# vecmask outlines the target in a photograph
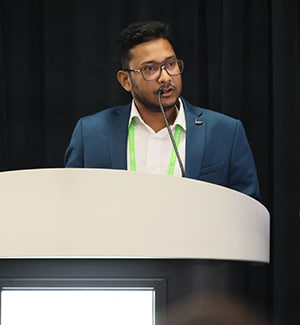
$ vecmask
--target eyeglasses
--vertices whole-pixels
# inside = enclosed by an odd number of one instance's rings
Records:
[[[164,69],[170,76],[174,76],[179,75],[183,72],[184,68],[184,64],[182,60],[176,59],[172,60],[170,60],[162,64],[156,63],[147,65],[140,69],[124,69],[124,71],[133,72],[140,72],[145,80],[148,81],[152,81],[160,78],[162,70]]]

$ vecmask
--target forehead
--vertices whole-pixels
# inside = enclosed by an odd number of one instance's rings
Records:
[[[131,65],[141,65],[150,62],[162,62],[167,59],[176,56],[173,48],[171,44],[168,40],[162,39],[156,39],[136,45],[135,47],[130,50],[130,61]]]

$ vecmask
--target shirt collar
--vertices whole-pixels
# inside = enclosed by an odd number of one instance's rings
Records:
[[[179,103],[178,112],[177,116],[173,125],[175,126],[177,125],[181,126],[184,131],[186,131],[186,123],[184,109],[183,103],[180,97],[179,99]],[[132,119],[137,118],[141,124],[146,125],[142,119],[133,100],[132,100],[130,117],[129,120],[129,126],[131,123]]]

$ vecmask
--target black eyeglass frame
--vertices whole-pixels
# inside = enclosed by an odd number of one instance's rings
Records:
[[[137,72],[141,73],[145,81],[153,81],[160,78],[163,69],[171,76],[176,76],[182,74],[184,70],[184,64],[183,60],[179,59],[171,59],[173,60],[168,60],[167,62],[160,64],[154,64],[150,65],[150,64],[140,69],[123,69],[123,71],[132,72]],[[148,79],[144,76],[144,72],[149,66],[153,66],[151,65],[158,66],[159,66],[160,72],[158,76],[156,76],[152,79]],[[180,69],[180,72],[174,74],[169,72],[167,66],[169,64],[176,61],[177,62]]]

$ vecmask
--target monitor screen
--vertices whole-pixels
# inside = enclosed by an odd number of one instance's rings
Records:
[[[154,315],[155,317],[155,291],[150,288],[110,288],[77,289],[45,288],[15,288],[1,290],[1,325],[54,325],[64,325],[68,324],[77,325],[87,324],[92,325],[100,324],[111,325],[151,325],[155,324]]]

